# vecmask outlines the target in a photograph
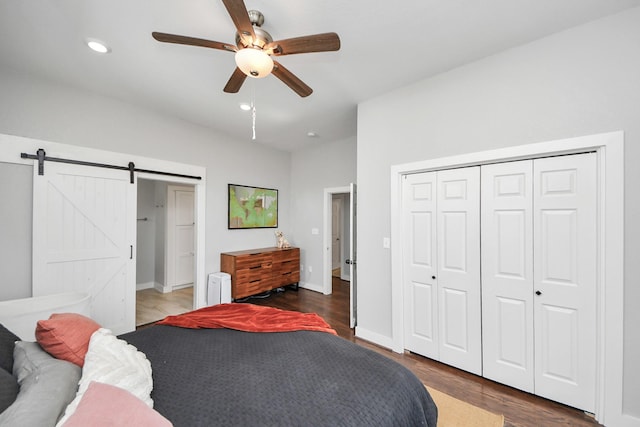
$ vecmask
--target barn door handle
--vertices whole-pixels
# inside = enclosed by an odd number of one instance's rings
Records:
[[[130,245],[130,259],[133,259],[133,245]]]

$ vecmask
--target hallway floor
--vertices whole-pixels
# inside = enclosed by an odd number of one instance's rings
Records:
[[[157,321],[162,319],[168,315],[173,315],[182,313],[193,310],[193,287],[189,286],[169,293],[162,293],[152,288],[141,290],[136,292],[136,326],[142,325]]]

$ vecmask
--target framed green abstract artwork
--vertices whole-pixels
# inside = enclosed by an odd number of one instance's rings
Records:
[[[228,184],[228,229],[274,228],[278,227],[278,190],[272,189],[231,184]]]

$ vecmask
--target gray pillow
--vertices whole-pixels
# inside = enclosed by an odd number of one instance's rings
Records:
[[[20,388],[16,401],[0,414],[0,426],[41,427],[54,426],[63,413],[67,405],[72,401],[75,396],[81,375],[81,368],[73,363],[56,359],[43,350],[37,343],[20,341],[15,344],[13,373],[18,381]]]

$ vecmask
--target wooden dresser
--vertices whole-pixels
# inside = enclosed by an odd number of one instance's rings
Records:
[[[277,288],[293,284],[297,285],[300,279],[300,252],[298,248],[279,249],[275,247],[221,253],[221,271],[231,274],[232,299],[238,299],[257,294]]]

